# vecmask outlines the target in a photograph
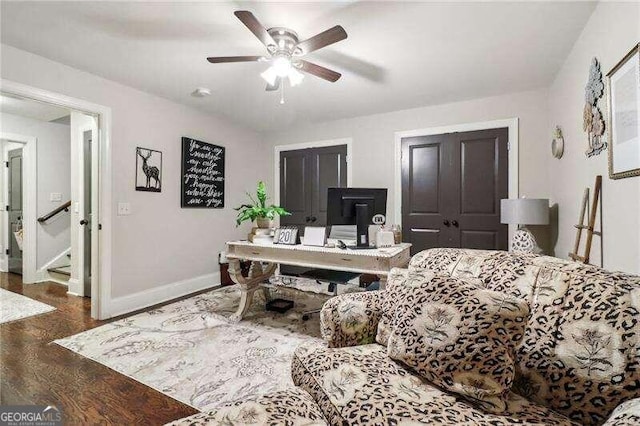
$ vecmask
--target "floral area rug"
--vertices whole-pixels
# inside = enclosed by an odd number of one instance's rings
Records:
[[[235,286],[218,289],[98,327],[54,342],[68,349],[89,358],[202,411],[208,411],[221,405],[292,387],[290,368],[293,350],[305,341],[319,340],[320,335],[318,315],[314,315],[307,321],[302,320],[302,311],[321,307],[329,296],[280,287],[271,290],[272,296],[294,300],[296,306],[283,315],[265,311],[265,301],[261,292],[256,292],[251,309],[241,322],[234,324],[226,319],[239,305],[240,291]]]
[[[57,308],[32,299],[28,297],[6,290],[0,288],[0,324],[9,322],[49,312],[53,311]]]

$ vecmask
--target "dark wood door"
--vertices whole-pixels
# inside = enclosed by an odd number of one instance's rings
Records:
[[[287,151],[280,152],[280,205],[291,212],[291,216],[282,217],[280,221],[282,225],[297,225],[303,232],[304,226],[325,226],[327,210],[327,188],[332,187],[345,187],[347,183],[347,164],[346,160],[347,150],[346,144],[327,147]]]
[[[327,188],[332,187],[347,187],[347,145],[342,145],[287,151],[280,152],[280,205],[292,213],[292,215],[279,218],[282,226],[297,226],[302,236],[305,226],[325,226],[327,210]],[[310,268],[305,268],[282,265],[279,273],[290,275],[298,275],[305,272]]]
[[[413,252],[435,247],[453,247],[506,250],[508,245],[508,227],[500,223],[500,200],[508,197],[508,128],[408,138],[402,139],[402,214],[405,239],[413,244]]]
[[[308,180],[310,177],[310,163],[311,161],[303,150],[280,152],[280,205],[290,212],[291,216],[284,216],[280,218],[280,225],[294,225],[299,226],[304,225],[311,212],[311,189]]]
[[[448,135],[435,135],[402,139],[402,228],[405,241],[412,243],[414,253],[427,248],[448,246],[451,237],[449,228],[442,225],[453,214],[450,189],[451,173],[448,145]]]

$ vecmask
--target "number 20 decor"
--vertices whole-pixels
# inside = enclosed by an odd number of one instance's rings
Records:
[[[296,245],[298,240],[298,227],[282,227],[277,229],[276,230],[274,236],[274,243],[279,244]]]

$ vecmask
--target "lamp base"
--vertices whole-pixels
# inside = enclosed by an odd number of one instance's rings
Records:
[[[543,252],[543,251],[538,245],[532,233],[525,227],[520,227],[515,233],[511,242],[511,252],[518,253],[530,253],[539,254]]]

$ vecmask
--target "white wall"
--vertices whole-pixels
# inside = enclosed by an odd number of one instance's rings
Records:
[[[545,135],[551,135],[556,124],[561,126],[565,139],[565,154],[561,160],[550,160],[548,168],[551,181],[551,198],[559,204],[559,237],[556,247],[557,256],[565,257],[573,247],[575,236],[573,225],[577,223],[582,194],[585,187],[593,187],[596,175],[603,175],[602,216],[604,268],[640,274],[640,177],[612,180],[608,178],[607,151],[590,159],[585,156],[587,145],[586,135],[582,129],[582,113],[584,105],[584,90],[592,57],[598,57],[604,76],[640,39],[640,2],[618,3],[600,2],[577,41],[549,91],[549,122]],[[592,263],[600,265],[600,238],[594,237]],[[606,96],[600,100],[601,110],[606,111]]]
[[[0,113],[0,129],[4,132],[14,133],[37,138],[37,217],[44,215],[70,199],[70,129],[68,125],[42,121],[5,113]],[[37,223],[37,246],[36,265],[38,269],[65,250],[70,247],[70,217],[69,213],[63,213],[44,224]],[[50,196],[52,192],[62,193],[62,202],[50,202]]]
[[[519,188],[521,196],[534,197],[548,197],[550,181],[546,172],[545,161],[550,157],[547,109],[547,95],[546,90],[533,91],[420,108],[334,121],[291,129],[286,131],[267,135],[267,140],[272,148],[276,145],[343,138],[353,138],[353,186],[376,187],[388,188],[387,214],[394,212],[394,132],[457,124],[479,122],[518,117],[520,144],[519,160],[520,181]],[[539,233],[541,247],[548,247],[548,231]],[[271,160],[272,174],[275,166]]]
[[[217,253],[223,249],[226,241],[247,235],[247,228],[235,229],[233,207],[244,201],[244,190],[251,190],[258,179],[267,179],[269,175],[271,152],[263,148],[258,134],[239,127],[223,119],[46,59],[6,45],[2,45],[1,69],[2,78],[103,105],[112,108],[113,182],[113,204],[110,208],[114,219],[111,235],[113,248],[112,271],[112,299],[117,298],[214,273],[218,271]],[[180,209],[180,161],[182,136],[187,136],[226,147],[226,196],[224,209]],[[163,178],[162,193],[135,192],[135,151],[136,145],[163,151]],[[130,216],[116,216],[118,202],[130,202],[132,211]],[[127,310],[142,306],[141,303],[153,303],[152,297],[142,297],[129,302]],[[109,230],[103,230],[105,235],[109,236]]]

